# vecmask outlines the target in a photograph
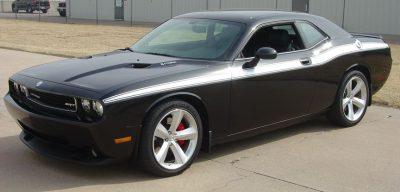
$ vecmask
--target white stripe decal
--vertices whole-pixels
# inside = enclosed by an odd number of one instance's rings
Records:
[[[202,76],[191,78],[145,87],[123,93],[104,99],[103,102],[107,104],[119,101],[143,96],[158,93],[190,87],[227,81],[240,79],[285,71],[299,69],[324,64],[334,59],[344,55],[358,52],[388,48],[387,43],[369,42],[362,43],[362,47],[358,48],[354,43],[332,47],[332,44],[328,42],[313,52],[313,56],[311,58],[312,64],[308,66],[302,65],[299,59],[271,64],[259,65],[253,69],[248,69],[244,70],[241,66],[231,67]]]
[[[230,67],[229,69],[213,72],[213,73],[198,77],[181,80],[151,86],[138,89],[110,97],[103,100],[104,103],[110,103],[131,98],[133,98],[151,94],[156,93],[168,91],[182,88],[214,83],[225,81],[229,81],[231,78]]]

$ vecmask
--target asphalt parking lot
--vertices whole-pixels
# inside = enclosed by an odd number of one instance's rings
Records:
[[[228,144],[215,147],[212,153],[202,153],[192,167],[183,174],[175,177],[167,178],[156,178],[141,171],[133,163],[96,167],[78,165],[45,158],[32,152],[19,141],[18,136],[20,130],[7,113],[4,107],[4,103],[0,101],[0,191],[51,191],[55,190],[66,191],[322,191],[326,192],[349,191],[377,191],[382,192],[391,191],[395,192],[400,191],[400,110],[390,108],[375,106],[370,107],[364,120],[356,127],[345,129],[340,129],[332,125],[323,117],[312,121],[288,128]],[[19,70],[42,63],[63,59],[58,57],[8,50],[0,49],[0,96],[6,94],[8,77]]]

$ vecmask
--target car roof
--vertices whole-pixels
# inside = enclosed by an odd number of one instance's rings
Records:
[[[340,27],[328,20],[322,17],[305,13],[297,12],[275,11],[249,10],[224,10],[220,11],[209,11],[188,13],[174,17],[175,18],[187,18],[208,19],[212,19],[228,21],[244,23],[252,27],[264,23],[280,21],[291,20],[305,20],[310,22],[317,26],[321,29],[333,39],[338,38],[347,37],[351,37],[351,35]]]
[[[247,10],[225,10],[221,11],[212,11],[196,12],[180,15],[174,18],[192,18],[213,19],[231,21],[240,22],[249,24],[254,23],[258,21],[273,20],[281,20],[285,18],[295,18],[307,16],[309,14],[295,12],[273,11],[267,11],[255,10],[251,11]]]

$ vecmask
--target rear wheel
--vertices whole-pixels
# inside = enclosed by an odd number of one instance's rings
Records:
[[[139,149],[139,158],[145,169],[154,174],[160,176],[173,176],[181,173],[190,166],[197,155],[200,149],[202,138],[202,125],[200,116],[196,109],[191,105],[183,101],[171,101],[154,108],[144,123],[143,132]]]
[[[368,104],[370,98],[368,82],[364,74],[359,71],[350,71],[345,77],[342,83],[337,96],[336,101],[331,111],[329,112],[328,117],[333,123],[346,127],[353,126],[360,122],[365,114]]]
[[[42,13],[47,13],[49,11],[46,9],[42,9]]]

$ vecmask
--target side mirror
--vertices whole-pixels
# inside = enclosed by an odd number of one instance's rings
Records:
[[[277,53],[275,49],[268,47],[261,47],[263,48],[259,48],[256,52],[254,59],[253,59],[250,61],[245,63],[242,67],[244,69],[249,68],[253,68],[257,65],[261,58],[262,59],[269,59],[271,60],[276,58],[277,57]]]

